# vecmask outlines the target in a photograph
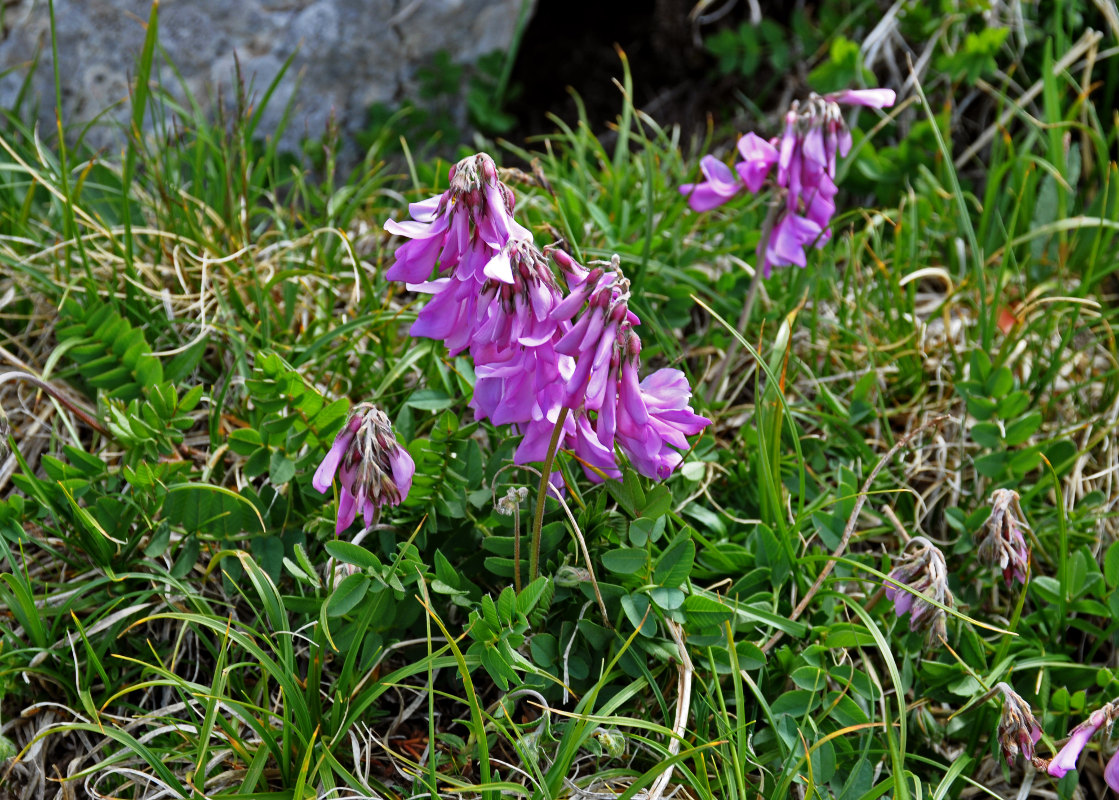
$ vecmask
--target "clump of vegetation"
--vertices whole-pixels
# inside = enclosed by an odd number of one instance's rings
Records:
[[[1118,355],[1110,327],[1116,258],[1115,128],[1091,87],[1114,80],[1114,57],[1065,13],[1040,21],[1061,33],[1041,56],[972,29],[977,16],[963,13],[927,33],[945,78],[895,82],[898,104],[852,117],[797,119],[835,99],[800,93],[789,147],[811,159],[814,135],[851,121],[850,150],[836,139],[812,181],[780,174],[785,116],[759,120],[743,157],[750,179],[722,162],[723,134],[704,165],[704,210],[695,212],[699,156],[633,106],[624,60],[620,115],[609,148],[576,120],[530,151],[505,143],[459,162],[384,160],[377,135],[358,170],[337,175],[328,136],[314,177],[258,139],[259,103],[213,122],[200,113],[162,129],[162,92],[149,86],[158,19],[138,68],[130,144],[121,163],[41,141],[10,112],[0,132],[0,356],[10,452],[0,465],[0,659],[4,793],[14,797],[418,797],[825,798],[1025,796],[1032,787],[1063,797],[1119,780],[1107,729],[1115,716],[1119,551],[1114,522]],[[850,57],[858,32],[842,25],[809,75],[831,58],[858,84],[872,66]],[[777,223],[802,219],[831,234],[769,247]],[[995,112],[980,128],[952,102],[961,91]],[[451,265],[456,224],[475,251]],[[537,365],[571,359],[557,374],[526,369],[528,351]],[[499,168],[503,157],[535,172]]]

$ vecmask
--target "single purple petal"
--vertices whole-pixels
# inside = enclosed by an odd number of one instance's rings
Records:
[[[555,351],[570,356],[578,356],[582,351],[582,342],[593,319],[596,315],[592,309],[581,316],[555,343]],[[601,334],[601,318],[598,324],[598,329]]]
[[[391,454],[389,459],[394,483],[398,489],[401,502],[406,498],[410,490],[415,470],[415,462],[407,451],[403,447],[398,445],[396,451]]]
[[[803,139],[802,148],[803,155],[821,168],[826,168],[828,161],[822,126],[816,124],[808,132]]]
[[[817,238],[821,232],[820,227],[814,222],[798,215],[786,214],[774,228],[770,242],[770,261],[775,266],[796,264],[802,268],[806,266],[806,258],[803,248]]]
[[[1091,720],[1078,726],[1073,731],[1069,740],[1051,761],[1047,770],[1050,776],[1061,778],[1071,770],[1076,769],[1078,760],[1085,746],[1102,724],[1102,718],[1099,724],[1093,725]]]
[[[485,276],[503,283],[510,284],[514,283],[510,259],[508,254],[504,249],[492,257],[486,264],[483,271]]]
[[[336,437],[326,456],[314,473],[312,486],[321,493],[326,493],[330,488],[336,473],[346,452],[353,440],[354,434],[347,425]]]
[[[356,499],[347,487],[343,486],[340,493],[339,505],[336,526],[336,535],[340,534],[348,528],[353,522],[356,517],[357,509]]]
[[[780,142],[778,162],[778,184],[787,186],[787,174],[799,142],[796,130],[796,121],[797,117],[795,111],[789,111],[786,116],[786,126]]]
[[[605,447],[613,451],[615,443],[617,424],[617,410],[618,402],[616,382],[608,382],[603,395],[602,404],[598,412],[598,417],[596,421],[596,430],[600,443]]]
[[[583,306],[587,298],[588,292],[578,290],[574,290],[553,307],[551,314],[552,318],[558,322],[566,321],[574,317]]]
[[[436,263],[439,259],[443,244],[441,235],[433,237],[414,239],[404,243],[396,249],[392,266],[386,271],[385,276],[388,280],[410,283],[418,283],[427,280],[431,275]]]
[[[1119,792],[1119,750],[1109,759],[1104,770],[1104,778],[1109,787],[1118,792]]]
[[[895,588],[896,593],[893,599],[894,601],[896,616],[900,617],[910,610],[913,605],[915,598],[913,594],[905,590]]]
[[[588,478],[594,482],[600,482],[604,479],[599,472],[610,478],[619,479],[621,475],[617,467],[615,454],[613,448],[605,446],[599,439],[585,415],[579,415],[576,425],[576,434],[572,449],[582,462],[583,469]]]
[[[890,89],[878,88],[880,89],[847,90],[830,95],[827,97],[835,102],[866,107],[881,108],[893,106],[896,100],[896,93]]]
[[[527,287],[533,314],[537,320],[543,321],[548,318],[558,299],[558,295],[555,290],[551,289],[539,280],[529,283]]]
[[[480,213],[476,217],[478,236],[489,246],[496,249],[501,249],[513,238],[532,240],[531,233],[513,219],[499,185],[495,182],[486,184],[483,190],[484,203]]]
[[[623,362],[621,370],[621,384],[619,388],[619,398],[633,424],[640,426],[647,424],[649,420],[649,413],[644,400],[637,377],[637,367],[635,361],[627,358]]]
[[[795,264],[804,267],[806,263],[803,247],[803,240],[798,234],[795,224],[789,221],[798,218],[792,214],[785,214],[773,228],[771,232],[766,254],[768,264],[775,266],[781,266]]]
[[[525,464],[544,461],[555,426],[555,420],[545,419],[534,421],[523,426],[524,437],[514,456],[514,464]],[[575,424],[569,413],[564,423],[564,432],[559,445],[562,449],[566,437],[575,435]]]
[[[485,269],[494,254],[494,249],[479,241],[472,241],[463,253],[453,276],[461,281],[472,281],[478,284],[484,283],[486,279]]]
[[[444,198],[444,195],[436,195],[425,200],[409,204],[409,214],[415,220],[421,222],[429,222],[433,221]]]
[[[470,245],[470,231],[469,214],[461,211],[452,217],[444,242],[443,250],[440,256],[440,271],[444,272],[456,269]]]
[[[705,155],[699,162],[700,169],[708,182],[721,186],[727,191],[736,192],[738,188],[738,183],[734,172],[723,162],[711,155]]]
[[[683,409],[659,410],[654,413],[658,420],[668,425],[686,435],[695,435],[711,424],[711,420],[694,412],[689,406]]]
[[[640,387],[645,395],[645,404],[651,410],[673,410],[685,408],[691,395],[691,389],[683,372],[673,368],[661,368],[647,376],[640,382]]]
[[[699,183],[697,184],[686,184],[679,187],[681,193],[687,196],[689,207],[696,212],[703,212],[712,210],[724,204],[734,196],[720,190],[720,188],[710,183]]]
[[[779,155],[777,148],[769,142],[750,131],[738,141],[737,149],[744,160],[735,165],[736,171],[748,190],[753,193],[757,193],[761,188],[772,166],[777,162]]]
[[[389,218],[384,224],[384,229],[391,234],[405,237],[411,239],[431,238],[440,232],[433,223],[410,220],[399,222]],[[446,228],[445,221],[441,228]]]
[[[586,322],[585,331],[578,345],[579,351],[584,352],[594,349],[602,340],[608,338],[604,334],[606,319],[605,313],[599,308],[592,308],[585,314]],[[611,330],[617,327],[612,325]]]

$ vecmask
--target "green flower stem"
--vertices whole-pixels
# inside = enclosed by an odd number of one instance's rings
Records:
[[[550,475],[559,441],[569,411],[568,407],[562,407],[558,415],[542,469],[541,474],[532,532],[529,582],[535,580],[539,573],[539,567],[542,525]]]
[[[522,588],[521,571],[521,538],[519,504],[514,506],[513,511],[514,545],[513,557],[514,563],[514,588],[519,596]]]

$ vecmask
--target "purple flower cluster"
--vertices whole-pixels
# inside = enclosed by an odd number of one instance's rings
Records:
[[[1014,579],[1025,585],[1029,560],[1029,552],[1022,530],[1027,529],[1017,491],[999,488],[991,495],[991,513],[983,529],[983,535],[977,546],[977,558],[981,563],[1000,569],[1008,586]]]
[[[1050,762],[1047,769],[1049,775],[1058,778],[1064,777],[1068,772],[1077,768],[1077,763],[1084,748],[1100,728],[1110,729],[1115,719],[1119,714],[1119,704],[1105,703],[1102,707],[1093,712],[1086,721],[1074,728],[1067,742]],[[1113,789],[1119,792],[1119,752],[1115,752],[1109,760],[1104,771],[1105,782]]]
[[[789,265],[806,266],[805,248],[810,245],[821,247],[830,237],[828,226],[835,209],[837,156],[845,156],[851,147],[852,137],[843,120],[839,103],[881,108],[893,105],[897,95],[890,89],[847,90],[823,96],[812,94],[804,104],[795,101],[787,113],[784,134],[768,141],[750,132],[739,140],[737,149],[741,158],[733,171],[713,156],[706,156],[699,162],[705,181],[679,187],[694,211],[707,211],[725,203],[743,190],[756,193],[762,189],[776,165],[775,185],[783,199],[772,222],[772,227],[759,246],[759,257],[763,274],[768,278],[773,267]]]
[[[477,379],[471,404],[477,418],[514,426],[524,437],[514,457],[521,464],[544,460],[555,427],[563,416],[560,446],[573,452],[591,480],[620,476],[614,446],[619,445],[642,475],[666,478],[683,458],[677,450],[688,448],[685,437],[699,432],[710,422],[690,409],[690,388],[679,370],[662,369],[638,381],[640,341],[632,327],[641,323],[628,308],[629,286],[614,262],[609,269],[583,267],[560,249],[549,250],[565,279],[568,293],[562,291],[544,253],[535,246],[530,232],[513,220],[514,195],[499,179],[493,160],[483,153],[460,161],[450,170],[450,188],[440,196],[410,206],[412,221],[385,223],[388,231],[410,239],[399,247],[386,277],[408,283],[408,289],[433,296],[418,314],[410,334],[443,341],[452,355],[467,351],[473,360]]]
[[[936,546],[923,537],[917,536],[910,540],[889,576],[892,580],[909,587],[911,591],[899,588],[895,583],[888,583],[885,590],[887,598],[894,602],[896,615],[900,617],[908,612],[910,616],[910,631],[924,630],[929,645],[937,644],[946,638],[946,612],[939,606],[951,606],[954,601],[947,582],[947,571],[944,556]],[[927,595],[941,605],[932,604],[920,594]]]
[[[354,407],[343,428],[337,435],[331,448],[313,476],[312,486],[321,493],[328,493],[336,474],[341,484],[336,530],[338,534],[351,526],[360,508],[366,526],[371,525],[380,506],[385,504],[398,505],[409,493],[416,465],[409,454],[397,442],[388,417],[373,404],[363,403]]]

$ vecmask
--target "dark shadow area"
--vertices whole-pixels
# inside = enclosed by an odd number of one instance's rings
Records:
[[[577,119],[577,106],[569,87],[583,100],[591,127],[600,134],[617,116],[621,107],[621,92],[612,80],[621,79],[623,68],[616,46],[624,51],[632,72],[636,107],[648,111],[661,125],[681,124],[685,132],[703,132],[707,111],[727,106],[730,100],[714,68],[715,62],[688,17],[696,0],[565,0],[541,0],[523,38],[512,78],[521,94],[511,110],[517,116],[517,127],[509,138],[518,140],[556,128],[547,116],[550,112],[571,123]]]

